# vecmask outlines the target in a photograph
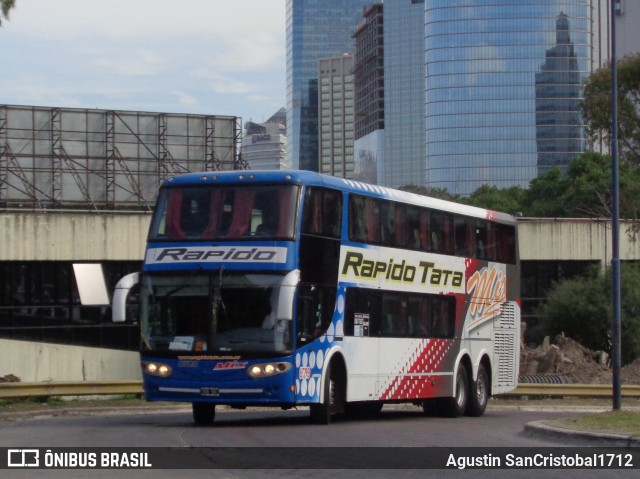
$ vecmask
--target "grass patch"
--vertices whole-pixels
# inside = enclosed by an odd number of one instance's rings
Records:
[[[633,437],[640,438],[640,412],[623,410],[621,411],[609,411],[601,413],[591,414],[587,414],[573,417],[547,421],[549,424],[572,429],[597,432],[603,432],[625,434]]]

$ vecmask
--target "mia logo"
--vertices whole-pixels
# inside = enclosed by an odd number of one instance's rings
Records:
[[[484,268],[475,272],[469,279],[467,283],[467,290],[471,296],[470,303],[469,313],[471,317],[471,323],[467,326],[470,329],[492,318],[499,313],[501,305],[506,299],[506,275],[495,267],[490,268]]]

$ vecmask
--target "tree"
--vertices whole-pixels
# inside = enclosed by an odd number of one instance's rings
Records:
[[[612,322],[611,291],[611,276],[610,271],[590,277],[581,277],[563,281],[555,284],[539,311],[539,324],[531,334],[539,339],[544,336],[553,337],[558,334],[564,333],[590,349],[611,352],[610,331]],[[640,273],[640,265],[624,264],[621,270],[622,324],[622,342],[621,347],[623,364],[628,364],[640,356]]]
[[[0,0],[0,26],[2,26],[2,22],[3,18],[7,20],[9,19],[9,12],[15,5],[15,0]]]
[[[640,160],[640,52],[622,58],[617,62],[618,80],[618,116],[619,130],[618,135],[621,157],[638,164]],[[585,83],[584,98],[582,102],[582,111],[586,126],[587,134],[591,140],[609,142],[611,138],[611,69],[609,65],[597,70],[590,75]]]
[[[568,180],[562,174],[558,168],[554,168],[545,174],[535,178],[531,182],[529,188],[524,196],[523,215],[534,217],[567,217],[567,205],[562,201],[562,197],[568,187]]]
[[[487,185],[485,184],[476,190],[467,198],[460,199],[465,203],[471,205],[493,210],[498,211],[506,212],[514,215],[521,212],[525,203],[524,198],[526,194],[526,190],[518,186],[513,186],[509,188],[499,188],[494,185]]]
[[[481,207],[515,214],[519,212],[528,217],[594,217],[605,218],[611,216],[611,161],[609,156],[593,152],[584,152],[569,164],[566,176],[558,169],[554,169],[532,180],[528,189],[517,187],[501,189],[494,186],[484,185],[472,193],[470,197],[461,199],[465,203]],[[636,219],[640,216],[640,166],[629,162],[625,162],[620,165],[620,213],[623,218]]]

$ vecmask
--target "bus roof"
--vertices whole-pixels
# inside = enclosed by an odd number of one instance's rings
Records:
[[[515,224],[516,220],[512,215],[417,194],[390,188],[303,170],[235,170],[233,171],[211,171],[187,173],[175,176],[163,181],[162,187],[197,185],[232,184],[288,183],[330,187],[344,191],[416,205],[458,214],[492,220],[503,223]]]

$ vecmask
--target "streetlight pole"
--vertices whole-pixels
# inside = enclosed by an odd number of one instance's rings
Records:
[[[612,403],[613,410],[621,410],[621,382],[620,378],[621,356],[621,299],[620,276],[619,233],[620,224],[619,211],[619,176],[618,153],[618,130],[617,107],[617,71],[616,48],[616,30],[615,25],[616,21],[615,0],[610,0],[610,6],[611,28],[610,32],[611,52],[611,139],[612,195],[612,258],[611,262],[612,278],[612,307],[613,313],[612,336]]]

